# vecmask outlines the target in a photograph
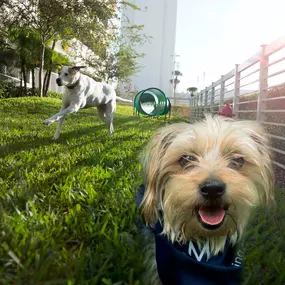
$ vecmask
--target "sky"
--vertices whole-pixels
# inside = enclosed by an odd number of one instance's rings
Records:
[[[180,56],[176,58],[179,69],[183,75],[180,80],[178,91],[183,93],[188,87],[195,86],[203,90],[203,74],[205,71],[205,76],[204,87],[219,79],[222,74],[226,74],[235,67],[235,64],[240,64],[259,50],[262,44],[268,44],[280,37],[285,35],[285,0],[182,0],[178,0],[176,43],[175,52]]]

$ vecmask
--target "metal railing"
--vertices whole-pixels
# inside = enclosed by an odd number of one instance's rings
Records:
[[[215,82],[201,91],[193,97],[189,99],[190,115],[190,119],[198,119],[203,117],[205,113],[218,113],[223,107],[225,103],[230,103],[233,109],[233,113],[236,119],[249,119],[256,120],[263,124],[272,142],[271,150],[276,154],[274,164],[279,167],[285,170],[285,36],[283,36],[268,45],[262,45],[260,50],[241,64],[236,64],[235,68],[230,71]],[[244,88],[252,86],[247,93]],[[278,59],[274,59],[277,55]]]
[[[12,82],[16,85],[20,85],[20,82],[21,80],[15,77],[13,77],[3,73],[0,73],[0,81],[5,81]]]

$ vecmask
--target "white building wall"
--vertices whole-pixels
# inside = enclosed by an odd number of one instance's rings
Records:
[[[151,38],[142,46],[137,47],[137,51],[146,55],[138,60],[143,69],[140,72],[131,77],[132,82],[134,89],[139,90],[145,89],[151,87],[155,87],[159,88],[166,93],[167,96],[172,97],[173,95],[173,89],[170,80],[172,77],[172,71],[174,71],[173,55],[175,51],[176,21],[177,14],[177,0],[134,0],[129,1],[141,8],[140,12],[131,8],[126,8],[123,14],[125,16],[129,19],[130,23],[127,25],[144,25],[143,33]],[[125,25],[124,21],[121,25]]]

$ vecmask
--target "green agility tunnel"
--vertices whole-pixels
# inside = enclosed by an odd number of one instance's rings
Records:
[[[154,116],[167,115],[171,110],[171,105],[170,101],[166,96],[163,91],[157,88],[148,88],[137,93],[134,99],[134,107],[137,113],[150,116]]]

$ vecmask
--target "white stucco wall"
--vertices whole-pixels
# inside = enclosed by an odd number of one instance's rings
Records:
[[[157,87],[164,91],[168,97],[173,96],[172,86],[169,81],[172,77],[172,71],[174,70],[173,55],[175,51],[176,21],[177,15],[177,0],[132,0],[130,2],[140,7],[140,11],[129,8],[124,9],[124,14],[130,21],[129,25],[144,25],[143,33],[152,38],[141,47],[136,47],[139,52],[145,54],[144,58],[139,59],[140,64],[143,66],[142,70],[131,78],[134,88],[139,90],[151,87]],[[124,21],[121,25],[125,25]],[[123,16],[122,19],[126,19]]]

